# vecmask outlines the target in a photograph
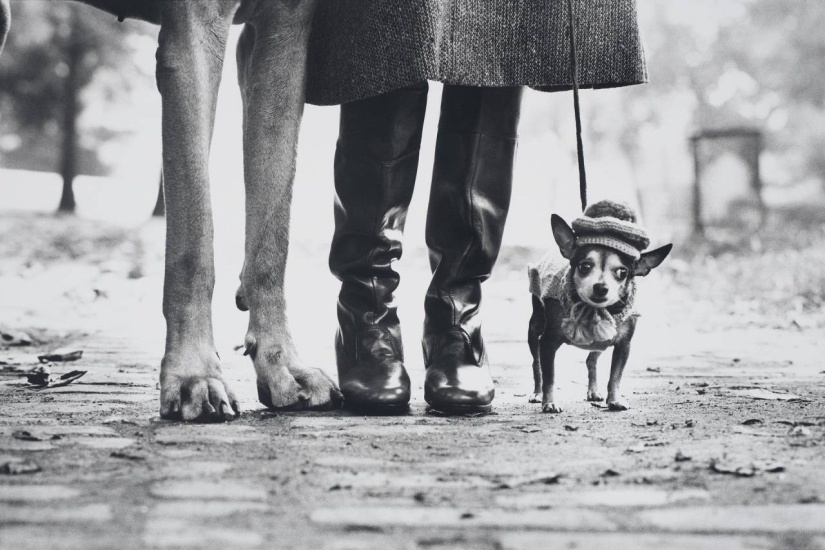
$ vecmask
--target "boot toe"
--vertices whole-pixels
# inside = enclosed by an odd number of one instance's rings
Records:
[[[399,362],[394,365],[380,368],[366,368],[346,369],[339,373],[339,378],[341,390],[344,396],[344,407],[349,409],[372,410],[379,412],[384,409],[390,411],[408,407],[410,399],[410,381],[403,364]]]
[[[445,368],[438,365],[432,365],[426,370],[425,393],[425,399],[431,408],[441,412],[453,414],[472,413],[485,413],[491,410],[495,391],[493,382],[486,368],[473,365],[454,366]]]

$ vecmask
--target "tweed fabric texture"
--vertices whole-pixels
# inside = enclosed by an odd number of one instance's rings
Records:
[[[450,84],[492,87],[526,85],[548,91],[565,90],[571,87],[567,0],[320,0],[314,19],[308,58],[307,102],[323,105],[344,103],[373,96],[425,80],[434,80]],[[614,87],[647,82],[647,75],[636,15],[636,0],[573,0],[576,22],[577,50],[580,86],[584,88]]]

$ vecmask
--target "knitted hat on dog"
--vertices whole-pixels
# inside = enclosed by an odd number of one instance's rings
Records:
[[[585,210],[584,215],[574,220],[571,225],[576,237],[576,246],[591,245],[605,246],[627,255],[636,260],[640,259],[642,251],[649,247],[650,241],[645,230],[635,222],[635,217],[628,206],[608,200],[604,200],[591,205]]]

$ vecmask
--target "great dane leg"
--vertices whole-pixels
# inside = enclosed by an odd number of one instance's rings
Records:
[[[157,82],[162,96],[163,154],[167,223],[163,311],[167,324],[166,348],[161,367],[161,394],[160,413],[163,418],[190,420],[222,420],[232,418],[238,411],[237,401],[223,379],[213,340],[211,313],[211,301],[214,284],[213,231],[208,176],[208,160],[213,127],[216,99],[228,32],[238,0],[206,0],[197,2],[160,2],[162,19],[157,57]]]
[[[276,409],[325,409],[341,406],[341,395],[333,381],[320,370],[303,366],[299,359],[291,336],[287,319],[284,286],[289,237],[290,212],[297,143],[305,96],[305,70],[308,38],[316,0],[273,0],[260,3],[247,25],[238,50],[240,77],[244,102],[244,155],[247,223],[244,267],[241,276],[240,305],[248,306],[250,315],[245,345],[256,369],[259,398],[264,405]]]

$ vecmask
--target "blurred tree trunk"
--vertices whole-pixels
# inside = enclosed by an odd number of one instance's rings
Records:
[[[152,213],[152,217],[165,217],[165,205],[164,190],[163,186],[164,182],[162,170],[161,172],[157,198],[155,207]]]
[[[77,120],[79,113],[79,96],[80,90],[79,81],[83,52],[82,46],[79,41],[74,23],[74,10],[71,10],[71,16],[69,20],[69,37],[65,60],[66,64],[66,75],[64,81],[61,129],[62,143],[60,172],[62,177],[63,183],[62,195],[58,209],[58,213],[74,213],[76,206],[73,188],[73,182],[77,174],[78,139],[77,130]]]

